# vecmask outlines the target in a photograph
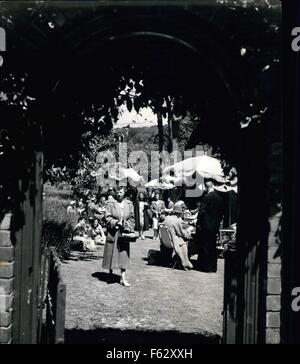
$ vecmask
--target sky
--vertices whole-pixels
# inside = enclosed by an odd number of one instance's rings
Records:
[[[115,128],[121,128],[126,127],[130,125],[131,128],[144,127],[156,126],[157,124],[157,116],[152,112],[151,108],[143,108],[137,113],[133,108],[131,112],[128,111],[126,106],[124,105],[120,107],[119,112],[119,118],[117,122],[114,127]],[[164,120],[163,124],[167,124],[167,120]]]

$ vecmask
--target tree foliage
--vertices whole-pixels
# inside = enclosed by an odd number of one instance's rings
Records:
[[[279,85],[279,36],[280,12],[274,12],[273,0],[263,1],[263,6],[255,1],[245,7],[245,1],[216,1],[217,6],[178,9],[176,33],[170,24],[172,18],[165,17],[165,34],[172,33],[168,38],[156,38],[146,31],[144,36],[121,38],[110,33],[112,41],[104,43],[105,36],[91,31],[103,24],[106,13],[111,20],[115,15],[113,7],[95,11],[89,4],[83,11],[73,11],[72,16],[53,2],[38,2],[20,7],[6,3],[1,4],[0,26],[5,27],[13,45],[13,50],[4,55],[4,64],[0,69],[0,110],[1,114],[0,159],[1,169],[7,171],[1,181],[1,206],[15,194],[3,192],[12,188],[10,184],[26,175],[31,151],[41,148],[45,151],[46,171],[54,167],[73,171],[78,169],[78,160],[82,164],[83,155],[87,155],[94,138],[106,137],[109,144],[111,131],[118,115],[120,105],[126,105],[128,110],[150,107],[155,113],[164,116],[177,115],[183,128],[178,132],[182,148],[188,138],[191,144],[204,143],[210,144],[223,160],[235,164],[238,147],[231,141],[240,139],[240,133],[245,131],[251,125],[264,125],[270,120],[278,126],[280,99],[276,90]],[[181,14],[185,15],[192,33],[189,40],[199,51],[195,52],[191,47],[186,47],[175,40],[185,37],[184,31],[177,28],[182,19]],[[187,111],[193,123],[189,130],[184,121]],[[40,124],[43,130],[43,145],[38,145]],[[159,142],[166,145],[164,138],[169,134],[161,131]],[[125,18],[129,15],[123,7],[116,10]],[[76,28],[76,22],[85,25],[85,32]],[[156,18],[148,28],[158,29]],[[145,10],[134,9],[134,16]],[[114,25],[118,31],[124,30]],[[227,140],[223,135],[231,135]],[[13,160],[14,168],[10,168]]]

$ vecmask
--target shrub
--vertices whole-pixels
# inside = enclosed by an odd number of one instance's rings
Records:
[[[69,255],[70,255],[71,245],[74,227],[77,222],[77,216],[67,214],[68,200],[64,200],[56,197],[46,197],[43,202],[43,214],[42,237],[42,242],[43,246],[51,247],[49,246],[55,247],[57,253],[60,259],[68,259]]]

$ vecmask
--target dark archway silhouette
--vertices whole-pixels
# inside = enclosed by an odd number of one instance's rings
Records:
[[[234,340],[244,342],[264,342],[264,332],[266,260],[268,229],[268,206],[266,190],[268,183],[265,135],[265,127],[255,126],[239,134],[240,138],[236,144],[237,129],[236,110],[247,113],[249,100],[256,100],[251,75],[247,73],[247,64],[240,59],[238,42],[230,41],[230,34],[223,32],[221,22],[217,28],[208,14],[216,14],[213,7],[208,6],[193,14],[190,9],[158,7],[150,10],[146,7],[130,9],[119,6],[116,12],[110,8],[97,8],[77,9],[68,19],[66,10],[58,9],[59,16],[53,31],[24,20],[15,33],[15,49],[7,59],[13,68],[16,55],[27,53],[21,68],[32,74],[31,90],[40,96],[33,116],[43,128],[45,153],[55,143],[56,156],[65,154],[67,145],[69,154],[75,153],[84,127],[78,122],[78,114],[84,106],[101,99],[108,103],[114,92],[108,87],[114,78],[119,79],[118,69],[131,74],[136,73],[130,67],[134,61],[138,70],[148,62],[150,75],[152,70],[163,70],[158,75],[165,78],[166,90],[171,85],[174,92],[184,92],[185,98],[202,111],[208,129],[217,132],[217,140],[222,140],[222,129],[232,131],[222,150],[237,167],[240,181],[238,270],[233,278],[237,285],[233,293],[237,296],[235,315],[232,320],[235,332]],[[161,50],[166,47],[169,53],[163,58],[166,63],[169,55],[178,54],[170,70],[155,61],[155,48],[158,44]],[[65,140],[71,128],[74,133],[72,143]],[[18,40],[18,35],[23,29],[26,35],[25,39]],[[252,141],[256,139],[256,150],[251,154]],[[45,13],[46,19],[54,9],[50,7]],[[252,179],[249,193],[249,178],[260,176],[259,180]],[[64,120],[63,115],[70,110],[74,111]],[[174,80],[180,81],[177,89]],[[61,135],[55,135],[58,127]],[[70,128],[72,117],[75,122]],[[192,143],[202,140],[196,138]],[[219,125],[219,132],[214,128]]]

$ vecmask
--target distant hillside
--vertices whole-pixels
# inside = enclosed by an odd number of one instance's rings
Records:
[[[147,153],[147,150],[151,151],[152,150],[158,150],[158,126],[151,126],[149,127],[138,127],[132,128],[128,127],[115,129],[114,132],[120,134],[124,136],[124,141],[128,143],[130,150],[145,150]],[[168,130],[166,125],[164,128],[165,143],[167,146],[168,138]]]
[[[143,150],[143,148],[151,150],[158,150],[158,145],[159,139],[157,126],[152,126],[148,127],[136,127],[132,128],[128,127],[115,129],[114,132],[124,135],[124,141],[125,141],[132,146],[131,150]],[[183,152],[188,141],[192,133],[193,129],[193,122],[187,117],[181,121],[179,128],[178,135],[179,149]],[[163,127],[164,131],[164,143],[166,150],[169,142],[168,130],[168,126],[166,125]]]

